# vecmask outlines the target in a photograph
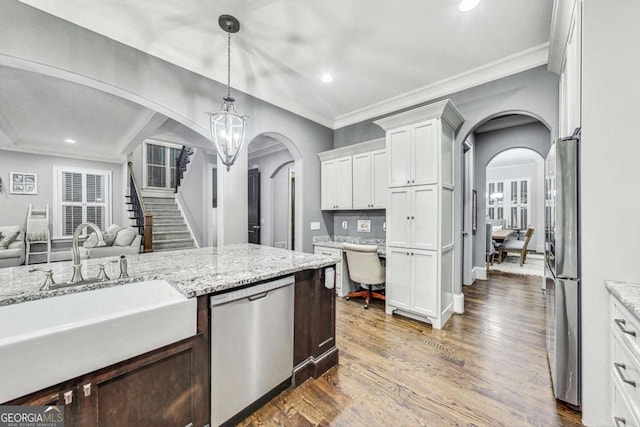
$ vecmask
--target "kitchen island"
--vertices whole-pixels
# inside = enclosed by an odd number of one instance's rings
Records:
[[[204,248],[127,256],[129,278],[77,285],[45,291],[39,290],[44,278],[44,273],[29,273],[27,267],[0,268],[0,307],[24,304],[41,299],[152,280],[165,280],[187,298],[197,298],[197,331],[195,336],[77,377],[12,400],[11,404],[64,404],[66,425],[111,425],[107,419],[120,426],[151,422],[155,425],[187,425],[202,426],[209,423],[211,411],[210,402],[211,372],[209,361],[212,340],[210,325],[210,296],[238,290],[247,289],[274,279],[294,275],[294,332],[292,377],[289,383],[295,386],[307,379],[316,377],[337,363],[338,354],[335,342],[335,293],[331,288],[335,278],[334,266],[338,260],[328,257],[248,244],[239,244],[216,248]],[[52,270],[56,283],[63,283],[71,277],[70,262],[61,262],[38,267]],[[108,262],[109,258],[82,261],[84,277],[95,277],[101,264]],[[107,275],[118,277],[118,264],[107,264]],[[273,390],[256,404],[267,400],[282,389]],[[163,323],[157,328],[172,328]],[[56,363],[52,360],[51,369],[55,369]],[[82,350],[82,343],[78,343],[78,351]]]

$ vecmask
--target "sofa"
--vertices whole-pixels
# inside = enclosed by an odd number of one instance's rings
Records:
[[[4,236],[12,235],[17,232],[18,234],[15,238],[6,248],[0,246],[0,267],[9,267],[21,265],[25,259],[25,233],[20,225],[13,226],[0,226],[0,235],[1,233],[0,242]]]
[[[138,234],[134,228],[130,227],[121,227],[115,224],[108,227],[103,233],[103,239],[105,242],[105,246],[100,246],[96,234],[92,232],[79,250],[81,259],[109,257],[115,257],[121,255],[133,255],[139,253],[142,241],[142,236]]]

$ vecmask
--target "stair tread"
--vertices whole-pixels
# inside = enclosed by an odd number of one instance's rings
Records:
[[[170,239],[164,240],[154,241],[154,245],[157,243],[163,244],[172,243],[193,242],[193,239],[189,238],[184,238],[182,239]]]

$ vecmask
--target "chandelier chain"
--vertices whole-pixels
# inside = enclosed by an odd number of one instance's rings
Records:
[[[231,38],[231,34],[232,33],[228,32],[228,47],[227,54],[228,52],[227,59],[227,70],[228,74],[227,87],[227,97],[231,98],[230,89],[230,73],[231,65],[230,67],[231,56],[230,52]]]

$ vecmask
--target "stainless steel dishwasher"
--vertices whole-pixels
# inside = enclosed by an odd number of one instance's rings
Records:
[[[276,387],[280,385],[292,375],[293,364],[294,304],[294,276],[290,276],[240,290],[212,296],[210,300],[211,310],[211,419],[213,427],[224,423]]]

